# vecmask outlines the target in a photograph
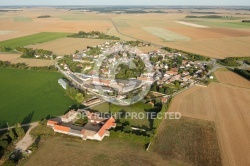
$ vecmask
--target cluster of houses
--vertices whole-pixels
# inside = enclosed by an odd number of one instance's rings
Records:
[[[57,118],[54,118],[47,121],[47,126],[52,128],[55,132],[65,134],[82,138],[84,140],[90,139],[91,140],[96,140],[101,141],[106,136],[110,136],[110,134],[109,129],[117,127],[116,126],[115,119],[112,117],[107,118],[105,117],[101,117],[100,114],[84,110],[79,109],[78,111],[72,110],[70,111],[64,115]],[[80,125],[76,122],[81,118],[83,119],[85,116],[87,119],[85,123]]]
[[[88,61],[87,69],[93,68],[94,64],[90,64],[95,62],[95,66],[99,67],[98,73],[96,68],[87,74],[77,73],[72,72],[68,67],[67,64],[61,64],[61,66],[71,79],[76,81],[82,88],[98,93],[100,92],[97,86],[101,87],[101,90],[109,93],[118,92],[119,95],[123,95],[136,89],[142,88],[149,84],[151,85],[156,81],[158,85],[171,84],[175,84],[177,80],[182,87],[192,85],[197,82],[195,80],[201,76],[205,69],[204,65],[198,62],[194,62],[179,53],[170,53],[158,51],[153,51],[146,54],[141,53],[138,49],[122,43],[118,42],[107,42],[96,47],[100,48],[102,53],[98,55],[87,55],[87,52],[89,49],[82,51],[76,54],[72,55],[73,61],[77,61],[83,63],[86,71],[86,66],[85,62]],[[134,78],[130,78],[127,80],[122,80],[116,79],[115,81],[109,78],[120,71],[116,68],[122,61],[122,64],[127,64],[129,67],[131,61],[138,61],[138,58],[142,60],[145,66],[145,70],[138,77]],[[181,56],[182,63],[174,66],[169,67],[166,63],[162,63],[171,60],[176,64],[175,59]],[[162,56],[162,59],[152,64],[150,58]],[[189,69],[195,69],[193,74],[191,74]],[[100,64],[99,65],[100,59],[102,59]],[[113,71],[115,67],[116,71]],[[96,71],[98,74],[96,77]]]
[[[156,72],[161,73],[159,72],[162,68],[163,69],[167,72],[159,74],[162,76],[156,78],[157,84],[159,85],[168,84],[172,84],[176,81],[177,81],[181,82],[180,86],[184,86],[188,84],[193,84],[196,82],[195,79],[201,77],[203,74],[205,70],[205,64],[203,64],[199,62],[194,62],[190,60],[189,60],[184,56],[179,53],[165,53],[158,51],[152,51],[154,52],[150,52],[147,54],[151,57],[157,56],[161,56],[162,60],[157,62],[154,64],[154,68]],[[181,65],[178,67],[169,67],[166,63],[165,65],[161,62],[175,59],[178,56],[183,58]],[[195,69],[195,72],[191,74],[188,69]]]

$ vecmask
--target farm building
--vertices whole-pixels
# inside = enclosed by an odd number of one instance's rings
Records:
[[[64,89],[67,89],[67,85],[69,84],[67,80],[63,79],[59,79],[58,82]]]
[[[107,118],[101,117],[100,114],[91,112],[86,110],[80,110],[76,111],[72,110],[66,114],[60,117],[61,118],[56,118],[48,120],[47,125],[49,127],[50,127],[56,132],[82,138],[84,140],[90,139],[91,140],[96,140],[100,141],[106,136],[110,136],[110,132],[108,130],[111,128],[115,128],[116,126],[115,120],[113,117]],[[73,121],[77,120],[75,115],[79,113],[83,113],[88,119],[88,122],[82,126],[75,126]]]

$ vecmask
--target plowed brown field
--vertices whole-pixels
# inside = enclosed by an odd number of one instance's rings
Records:
[[[246,79],[242,77],[235,73],[228,71],[216,71],[215,74],[216,77],[219,82],[235,86],[241,87],[250,88],[250,81],[249,81]]]
[[[250,116],[249,104],[250,102],[250,90],[248,89],[235,87],[228,85],[217,83],[212,83],[209,87],[205,88],[201,87],[194,87],[180,94],[174,98],[169,110],[171,112],[181,112],[182,116],[194,118],[214,121],[217,130],[217,134],[219,142],[222,157],[223,165],[250,165],[250,160],[249,156],[250,152],[250,120],[249,122]]]
[[[164,43],[164,45],[174,48],[191,52],[206,56],[211,57],[222,59],[226,57],[235,57],[250,56],[250,46],[249,48],[250,42],[250,37],[238,37],[236,38],[228,38],[199,40],[187,41],[172,42]]]
[[[211,33],[216,33],[232,37],[245,37],[250,36],[250,32],[238,30],[225,28],[206,28],[208,29],[203,29],[205,30],[211,32],[209,33],[213,32]]]

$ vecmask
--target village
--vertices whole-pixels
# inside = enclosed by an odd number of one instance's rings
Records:
[[[64,79],[59,79],[58,82],[64,89],[71,86],[93,95],[91,99],[85,100],[82,104],[88,107],[91,107],[107,101],[114,104],[121,105],[130,105],[140,101],[146,98],[149,99],[149,104],[153,104],[147,94],[150,92],[161,96],[161,102],[165,103],[173,96],[197,84],[201,86],[203,79],[214,79],[209,74],[209,70],[214,68],[210,61],[206,62],[192,61],[189,57],[179,53],[172,53],[162,50],[151,51],[147,53],[143,53],[139,48],[148,45],[144,43],[137,42],[135,46],[128,42],[106,42],[95,47],[90,47],[86,50],[78,51],[74,54],[59,60],[56,66],[65,77]],[[50,119],[47,124],[50,127],[56,132],[79,137],[86,141],[88,139],[101,141],[105,136],[109,136],[109,129],[115,127],[116,120],[112,117],[107,118],[99,117],[98,113],[80,109],[76,111],[72,110],[58,118]],[[76,117],[79,113],[86,115],[87,119],[83,119],[77,120]],[[140,94],[136,99],[131,97]]]
[[[107,42],[101,45],[94,47],[89,47],[87,50],[79,51],[71,56],[59,60],[56,66],[69,80],[74,82],[74,85],[78,88],[87,90],[103,96],[104,93],[108,93],[108,95],[117,98],[125,99],[130,94],[144,88],[149,85],[157,88],[152,90],[165,94],[170,95],[186,87],[192,86],[196,83],[201,83],[203,79],[208,77],[213,80],[213,76],[209,76],[209,72],[213,67],[213,65],[206,62],[192,61],[186,56],[180,53],[171,53],[161,50],[152,51],[145,54],[139,48],[144,44],[138,44],[138,47],[132,47],[123,41],[124,42]],[[60,80],[61,84],[66,90],[66,86],[70,82],[66,80]],[[172,88],[166,92],[168,87]]]

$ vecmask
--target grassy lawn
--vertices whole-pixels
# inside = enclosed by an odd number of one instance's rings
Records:
[[[25,17],[13,17],[14,21],[17,22],[32,22],[33,20],[31,18]]]
[[[64,90],[57,83],[58,79],[63,76],[59,73],[55,72],[37,71],[24,70],[12,69],[6,69],[0,68],[0,102],[1,100],[0,109],[0,125],[6,125],[7,121],[11,126],[18,122],[21,123],[27,123],[30,121],[36,121],[46,117],[49,115],[52,116],[56,116],[64,114],[70,106],[75,103],[67,96],[65,94]]]
[[[4,41],[0,42],[0,46],[13,48],[25,46],[34,44],[47,42],[50,41],[61,38],[68,37],[66,36],[70,34],[69,33],[65,33],[44,32],[40,33],[23,37],[21,37]]]
[[[114,113],[118,112],[131,113],[133,112],[140,113],[140,112],[144,114],[147,112],[151,111],[152,112],[159,111],[162,109],[160,108],[155,110],[151,105],[142,103],[140,102],[137,103],[129,106],[121,106],[110,104],[110,106],[107,102],[91,108],[93,110],[105,113],[111,112]],[[150,123],[152,123],[152,121],[145,116],[142,119],[138,116],[136,116],[132,117],[132,113],[131,116],[128,116],[128,120],[132,126],[141,127],[147,129],[150,127]],[[142,118],[142,115],[141,116]]]
[[[136,143],[132,141],[128,140],[121,139],[111,136],[105,138],[102,142],[88,140],[84,141],[79,138],[62,135],[57,134],[57,136],[50,137],[47,141],[42,141],[43,143],[38,150],[38,151],[31,155],[29,160],[22,164],[26,166],[41,165],[60,165],[81,165],[108,166],[139,166],[168,165],[177,165],[173,160],[166,160],[162,158],[157,154],[152,152],[145,151],[145,145],[140,143]]]
[[[213,122],[198,120],[183,117],[179,120],[165,120],[161,125],[158,132],[157,136],[152,145],[151,150],[152,151],[160,155],[166,159],[175,159],[184,162],[188,163],[191,165],[218,165],[216,166],[222,165],[220,155],[219,147],[217,139],[215,127]]]

